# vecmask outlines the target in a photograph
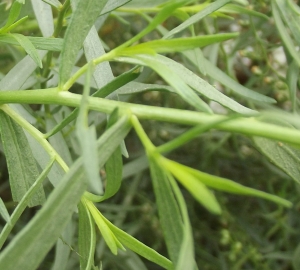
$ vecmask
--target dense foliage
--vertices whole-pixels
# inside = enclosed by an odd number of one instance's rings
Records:
[[[5,0],[0,3],[0,212],[0,269],[140,269],[235,269],[300,269],[299,224],[300,136],[298,88],[299,84],[300,8],[295,0],[252,1],[242,0],[199,1],[195,0],[65,0]]]

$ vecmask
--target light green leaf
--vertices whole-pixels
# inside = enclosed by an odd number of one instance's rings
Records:
[[[83,160],[83,164],[88,178],[89,187],[93,193],[94,192],[98,194],[103,194],[103,188],[99,173],[98,159],[96,143],[96,133],[95,126],[88,127],[88,99],[90,88],[90,81],[92,74],[92,67],[90,64],[86,76],[86,81],[84,87],[84,91],[81,100],[78,117],[76,125],[76,132],[77,138],[80,144]]]
[[[177,180],[193,195],[195,199],[203,205],[206,209],[215,214],[221,214],[221,208],[214,195],[208,188],[193,175],[187,170],[185,170],[185,167],[176,162],[167,159],[161,156],[158,161],[161,166],[165,168],[176,177]]]
[[[40,50],[59,51],[61,51],[63,43],[63,39],[57,38],[49,38],[37,37],[33,37],[27,36],[28,40],[32,43],[35,48]],[[0,37],[0,42],[1,42],[14,45],[20,45],[20,43],[10,34],[1,34]]]
[[[103,217],[99,211],[91,201],[85,200],[84,202],[91,214],[101,233],[106,243],[114,255],[117,255],[118,251],[118,248],[125,251],[126,250],[119,240],[118,239],[114,234],[103,218]]]
[[[218,0],[210,4],[205,8],[196,14],[191,17],[187,20],[186,20],[181,24],[172,30],[164,36],[164,39],[166,39],[185,29],[191,25],[197,22],[213,12],[219,9],[223,6],[231,1],[232,0]]]
[[[246,14],[250,16],[253,16],[261,18],[268,20],[269,20],[269,17],[266,15],[262,13],[256,11],[252,9],[243,7],[238,5],[232,4],[228,4],[219,9],[219,12],[229,13],[242,14]]]
[[[165,240],[169,255],[175,266],[179,257],[181,244],[183,240],[183,222],[182,218],[178,204],[175,199],[171,186],[168,179],[167,174],[161,167],[160,161],[157,160],[149,156],[149,162],[152,182],[155,194],[156,199],[156,203],[158,210],[160,223],[163,231]]]
[[[223,34],[209,35],[201,36],[186,38],[179,38],[168,40],[156,40],[143,43],[130,47],[126,48],[122,51],[117,53],[121,55],[133,55],[140,51],[142,52],[148,50],[152,50],[158,53],[165,53],[178,52],[182,51],[189,50],[199,47],[203,47],[211,44],[221,42],[238,36],[238,33],[231,33],[227,34]]]
[[[132,58],[125,58],[125,60],[131,62],[131,59],[137,59],[137,61],[133,61],[134,63],[143,65],[151,67],[154,70],[167,82],[174,88],[175,92],[183,98],[187,102],[199,110],[210,113],[212,113],[212,111],[208,105],[191,89],[177,73],[173,65],[168,65],[159,60],[163,56],[157,55],[153,56],[145,55],[139,54],[141,55],[133,55]],[[123,60],[124,58],[121,57],[116,60]],[[172,61],[175,65],[175,61],[169,60]]]
[[[126,57],[120,57],[115,60],[121,61],[132,62],[136,64],[147,65],[154,69],[157,73],[163,77],[167,82],[177,90],[176,92],[180,94],[188,102],[193,102],[189,103],[195,106],[194,104],[198,105],[197,99],[193,98],[195,93],[191,94],[190,91],[186,91],[186,87],[181,88],[178,86],[188,85],[194,89],[194,90],[210,99],[215,101],[226,107],[230,108],[232,110],[242,114],[254,114],[254,111],[243,106],[231,99],[226,96],[204,80],[186,68],[182,65],[173,60],[161,55],[150,56],[148,55],[137,55],[139,56]],[[206,70],[209,75],[209,67],[206,66]],[[173,76],[170,79],[170,73]],[[264,97],[264,96],[257,94],[260,96]],[[210,107],[208,110],[211,111]],[[133,57],[137,59],[136,61]]]
[[[221,70],[210,62],[210,61],[204,58],[204,62],[203,65],[205,65],[207,73],[210,77],[218,81],[224,85],[229,88],[238,95],[254,101],[256,101],[268,103],[276,103],[276,101],[272,98],[263,95],[247,88],[240,84],[236,81],[234,80]],[[227,106],[223,104],[223,105],[227,107]]]
[[[224,191],[230,193],[242,195],[253,196],[258,197],[272,201],[276,203],[284,205],[286,207],[291,207],[292,204],[288,201],[277,196],[258,190],[244,186],[231,180],[215,176],[196,170],[180,164],[177,164],[178,168],[182,169],[182,170],[186,171],[194,177],[199,181],[207,186],[217,190]]]
[[[173,269],[173,265],[172,262],[157,252],[128,234],[117,227],[115,226],[103,216],[102,217],[103,219],[110,229],[122,244],[141,256],[161,266],[166,269],[171,270]]]
[[[13,199],[16,203],[17,202],[21,201],[23,197],[38,177],[39,174],[36,162],[33,155],[28,143],[27,139],[22,128],[18,125],[8,116],[4,112],[0,111],[0,131],[8,168],[10,185]],[[30,207],[43,204],[45,200],[45,196],[44,191],[42,187],[37,191],[27,205]]]
[[[71,218],[74,209],[79,201],[81,196],[84,191],[85,187],[83,171],[80,166],[80,162],[77,160],[59,184],[50,195],[42,208],[20,232],[15,237],[0,255],[0,269],[12,270],[19,269],[30,270],[37,269],[39,265],[47,253],[52,247]]]
[[[86,206],[84,203],[80,202],[78,206],[79,215],[78,240],[78,244],[80,259],[80,270],[90,270],[94,264],[94,257],[96,242],[95,225],[94,221],[91,216],[91,215]]]
[[[42,62],[39,56],[37,51],[34,46],[28,38],[23,35],[15,33],[13,34],[9,34],[14,38],[15,38],[20,45],[34,61],[41,69],[42,67]]]
[[[52,11],[51,7],[42,1],[40,0],[31,0],[33,10],[38,24],[43,36],[48,37],[52,36],[52,35],[54,31],[54,27]]]
[[[3,201],[1,197],[0,198],[0,214],[5,221],[8,222],[9,222],[10,216]]]
[[[59,82],[61,89],[64,84],[69,78],[76,60],[77,55],[79,50],[82,46],[83,42],[87,35],[97,18],[103,8],[107,2],[107,0],[100,1],[98,0],[80,0],[75,10],[72,15],[69,25],[66,31],[61,57],[60,65],[59,70]]]
[[[66,269],[69,259],[72,248],[72,241],[75,235],[74,236],[75,231],[74,224],[75,222],[71,219],[61,234],[60,238],[57,241],[55,248],[55,257],[51,270],[59,270]]]
[[[14,1],[14,2],[11,7],[10,10],[9,16],[7,20],[5,25],[0,29],[0,33],[2,33],[6,31],[8,27],[12,25],[18,18],[23,5],[17,1]]]

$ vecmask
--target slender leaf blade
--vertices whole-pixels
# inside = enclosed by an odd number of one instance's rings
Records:
[[[8,167],[9,175],[10,186],[12,192],[13,200],[17,202],[21,201],[23,197],[34,182],[38,177],[39,173],[36,162],[33,155],[29,145],[26,137],[22,128],[18,125],[8,116],[4,112],[0,111],[0,128],[1,136]],[[28,204],[30,207],[43,204],[45,200],[45,196],[44,191],[41,186],[38,191],[34,194],[32,198]]]
[[[100,1],[98,0],[80,0],[77,5],[76,9],[73,13],[71,18],[70,23],[66,31],[62,52],[59,70],[59,83],[61,87],[69,78],[76,60],[76,57],[80,48],[83,46],[83,42],[95,21],[107,2],[107,0]]]

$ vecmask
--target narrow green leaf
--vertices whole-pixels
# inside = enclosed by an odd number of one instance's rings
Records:
[[[186,171],[190,174],[194,176],[197,180],[211,188],[218,190],[223,191],[230,193],[242,195],[253,196],[258,197],[272,201],[276,203],[284,205],[286,207],[291,207],[292,205],[290,202],[277,196],[258,190],[244,186],[231,180],[211,175],[185,166],[180,164],[176,164],[179,168]]]
[[[96,243],[95,224],[92,218],[90,213],[84,203],[80,202],[78,206],[79,215],[78,240],[78,244],[80,259],[80,270],[90,270],[94,264],[94,256]]]
[[[144,65],[151,67],[154,70],[167,82],[174,88],[176,93],[182,97],[185,101],[199,110],[209,113],[212,113],[212,111],[208,105],[188,86],[182,78],[178,76],[172,65],[166,65],[159,61],[160,55],[151,56],[147,55],[135,55],[131,57],[133,57],[140,61]]]
[[[143,43],[130,47],[126,48],[122,51],[117,53],[125,55],[132,55],[137,54],[138,50],[142,51],[147,49],[151,49],[157,53],[163,53],[178,52],[182,51],[189,50],[199,47],[203,47],[211,44],[221,42],[238,36],[238,33],[230,33],[228,34],[223,34],[209,35],[201,36],[186,38],[179,38],[168,40],[156,40]]]
[[[101,15],[103,15],[107,13],[111,12],[116,9],[122,6],[131,1],[132,0],[111,0],[107,2],[107,3],[101,12]]]
[[[141,256],[161,266],[166,269],[171,270],[173,269],[173,266],[172,262],[157,252],[128,234],[117,227],[115,226],[103,216],[102,217],[103,219],[110,229],[122,244]]]
[[[191,25],[197,22],[205,17],[210,14],[219,9],[223,6],[231,1],[232,0],[218,0],[210,4],[205,8],[185,21],[181,24],[175,28],[170,31],[169,33],[164,36],[164,39],[166,39],[185,29]]]
[[[57,51],[61,51],[63,43],[63,39],[59,38],[49,38],[37,37],[33,37],[27,36],[28,40],[32,43],[35,48],[40,50]],[[20,45],[20,43],[10,34],[1,34],[0,37],[0,42],[1,42],[14,45]]]
[[[17,1],[16,2],[15,0],[10,9],[9,16],[7,20],[5,25],[0,29],[0,33],[5,32],[5,30],[15,22],[18,18],[23,5]]]
[[[4,112],[0,111],[0,128],[1,136],[8,167],[9,175],[10,186],[12,192],[13,200],[17,202],[21,201],[23,197],[38,177],[39,174],[36,162],[33,155],[29,145],[26,137],[22,128],[18,125],[8,116]],[[30,207],[43,204],[45,200],[45,196],[44,191],[41,186],[39,189],[28,203]]]
[[[181,244],[183,240],[183,222],[178,205],[176,201],[166,173],[157,162],[153,157],[149,157],[149,162],[152,182],[154,189],[159,216],[160,223],[163,230],[165,240],[170,258],[175,266],[179,256]]]
[[[79,201],[81,196],[84,191],[85,187],[83,171],[80,167],[80,162],[77,161],[50,195],[42,208],[31,220],[24,228],[10,243],[0,255],[0,269],[13,270],[18,269],[31,270],[36,269],[47,253],[57,240],[63,230],[71,218],[74,209]]]
[[[180,166],[180,164],[176,162],[167,159],[161,156],[158,162],[178,179],[179,182],[193,195],[195,199],[203,205],[206,209],[215,214],[221,214],[221,208],[214,195],[208,188],[193,175],[186,170],[184,166]]]
[[[188,0],[176,0],[170,2],[163,7],[158,13],[154,19],[149,23],[147,27],[138,34],[128,41],[124,43],[116,49],[118,50],[129,46],[140,39],[141,38],[152,31],[159,25],[164,21],[178,8],[182,6],[188,2]]]
[[[299,47],[300,45],[300,31],[299,18],[299,14],[296,12],[297,6],[293,1],[289,0],[275,0],[283,19],[291,31],[294,37],[298,44]]]
[[[121,87],[120,91],[126,91],[128,88],[123,89],[122,86],[125,86],[130,82],[135,79],[139,76],[139,73],[135,72],[135,69],[133,69],[120,75],[110,82],[95,92],[92,96],[94,97],[98,97],[103,98],[109,95]],[[46,136],[49,137],[53,136],[55,134],[62,129],[76,118],[78,114],[79,110],[79,108],[75,108],[67,117],[63,119],[63,121],[56,126],[50,131],[48,132]]]
[[[182,65],[173,60],[161,55],[150,56],[148,55],[136,55],[138,56],[126,57],[120,57],[115,59],[118,61],[122,61],[137,64],[150,66],[152,68],[160,75],[172,86],[179,92],[181,96],[193,105],[197,103],[196,105],[199,106],[197,101],[198,99],[194,99],[194,94],[196,93],[191,94],[191,88],[188,92],[183,84],[188,85],[201,94],[205,96],[210,99],[215,101],[226,107],[230,108],[232,110],[242,114],[254,114],[254,111],[243,106],[231,99],[226,96],[204,80],[186,68]],[[209,74],[209,67],[207,67],[205,63],[207,73]],[[264,98],[264,96],[257,94],[260,97]],[[207,110],[212,111],[209,107]],[[180,88],[181,85],[183,88]]]
[[[262,13],[256,11],[252,9],[243,7],[238,5],[232,4],[227,4],[219,9],[219,12],[230,13],[241,14],[245,14],[251,16],[253,16],[265,19],[265,20],[269,20],[269,17],[266,15]]]
[[[295,113],[297,106],[297,84],[299,77],[299,73],[300,69],[296,62],[294,60],[288,65],[287,76],[286,81],[289,89],[289,93],[292,104],[293,110]]]
[[[111,251],[116,256],[118,252],[118,248],[125,251],[126,250],[119,240],[118,239],[114,234],[103,218],[99,211],[91,201],[85,200],[85,204],[88,208],[91,214],[101,233],[106,243]]]
[[[90,88],[90,81],[92,74],[92,67],[90,64],[86,76],[86,82],[84,86],[84,91],[83,93],[79,110],[79,113],[76,125],[76,134],[81,147],[81,150],[83,159],[83,163],[86,173],[88,181],[89,187],[92,192],[99,194],[103,194],[103,189],[102,182],[100,178],[99,171],[97,150],[96,133],[95,126],[88,127],[88,99]]]
[[[72,15],[69,25],[66,31],[61,57],[60,65],[59,70],[59,82],[61,88],[69,78],[76,60],[77,55],[79,50],[82,46],[83,42],[94,23],[103,8],[107,2],[107,0],[100,1],[98,0],[80,0],[75,10]]]
[[[10,216],[3,201],[1,197],[0,198],[0,214],[5,221],[8,222],[9,222]]]
[[[14,38],[15,38],[20,45],[34,61],[41,69],[42,67],[42,62],[39,56],[37,51],[34,46],[28,38],[23,35],[15,33],[13,34],[9,34]]]
[[[260,152],[261,152],[274,164],[281,169],[294,180],[299,183],[300,181],[300,153],[299,149],[294,148],[284,143],[263,138],[258,137],[254,137],[254,141]]]
[[[203,65],[205,65],[207,73],[210,77],[218,81],[224,85],[229,88],[238,95],[254,101],[256,101],[268,103],[276,103],[276,101],[272,98],[263,95],[247,88],[240,84],[236,81],[234,80],[221,70],[210,62],[210,61],[204,58],[204,62]],[[223,105],[227,107],[227,106],[223,104]]]
[[[287,31],[281,18],[279,10],[275,2],[276,1],[272,1],[272,9],[273,15],[275,22],[276,26],[281,37],[282,41],[289,53],[299,66],[300,66],[300,58],[299,54],[294,45],[292,40]]]
[[[43,171],[34,183],[26,193],[13,212],[8,223],[6,223],[6,224],[2,230],[0,236],[0,250],[19,218],[25,209],[26,209],[28,202],[35,193],[40,187],[43,182],[47,176],[53,165],[55,160],[54,161],[54,158],[49,161],[47,165],[44,169]]]
[[[32,7],[39,27],[44,37],[51,37],[54,31],[54,25],[52,11],[51,7],[44,2],[40,0],[31,0]]]
[[[74,228],[75,222],[71,219],[68,223],[67,225],[62,232],[60,238],[57,240],[55,248],[55,257],[51,270],[59,270],[66,269],[67,267],[71,251],[72,251],[72,241],[75,235],[74,236],[75,231]]]

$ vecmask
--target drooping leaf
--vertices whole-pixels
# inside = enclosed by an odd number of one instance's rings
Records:
[[[85,200],[85,204],[90,212],[104,239],[109,248],[114,255],[117,255],[118,251],[118,249],[124,250],[125,251],[126,250],[119,240],[118,239],[114,234],[111,229],[107,224],[102,216],[99,211],[91,201]]]
[[[59,84],[61,88],[69,78],[76,60],[77,55],[79,50],[82,46],[83,42],[99,14],[104,7],[107,2],[107,0],[100,1],[96,0],[80,0],[77,5],[76,9],[73,13],[69,24],[65,34],[64,42],[62,51],[60,64],[59,71]]]
[[[37,51],[34,46],[28,38],[23,35],[15,33],[13,34],[9,34],[14,38],[15,38],[20,45],[34,61],[41,69],[42,67],[42,62]]]
[[[172,262],[157,252],[128,234],[117,227],[115,226],[103,216],[102,217],[103,219],[110,229],[122,244],[141,256],[161,266],[166,269],[171,270],[173,269],[173,265]]]
[[[29,145],[26,137],[22,128],[17,124],[7,115],[4,112],[0,111],[0,131],[8,168],[10,185],[13,198],[14,201],[17,202],[21,201],[23,197],[34,182],[37,178],[39,174],[36,162],[33,155]],[[43,204],[45,200],[45,196],[44,191],[42,187],[37,191],[27,205],[31,206],[30,207]]]

